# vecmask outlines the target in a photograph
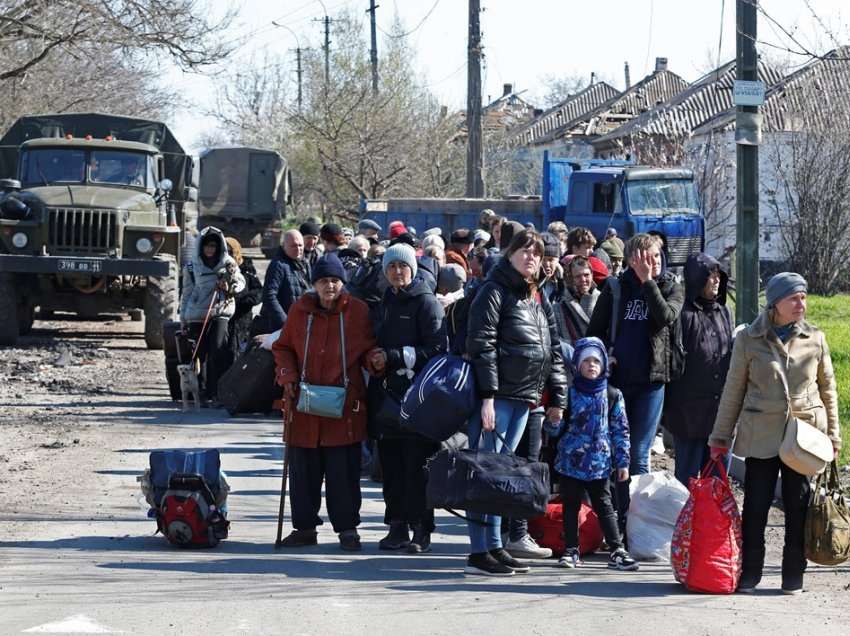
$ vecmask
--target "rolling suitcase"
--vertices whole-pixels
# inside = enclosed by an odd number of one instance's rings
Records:
[[[273,403],[282,398],[283,389],[275,383],[275,361],[271,352],[261,348],[254,348],[240,356],[220,378],[218,386],[218,398],[230,415],[253,413],[270,413],[273,409]]]
[[[176,321],[169,321],[163,324],[163,335],[166,379],[168,384],[171,400],[178,401],[182,399],[179,374],[176,366],[190,360],[195,343],[189,339],[188,335],[180,329],[180,323]]]

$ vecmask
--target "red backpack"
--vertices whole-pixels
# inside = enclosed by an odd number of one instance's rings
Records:
[[[563,532],[563,504],[557,499],[549,503],[546,514],[528,521],[528,533],[540,546],[550,548],[555,556],[561,556],[566,549]],[[593,553],[602,545],[603,535],[596,513],[587,505],[582,502],[579,514],[579,551],[581,555]]]
[[[157,528],[172,544],[182,547],[213,547],[228,535],[229,523],[214,504],[215,500],[205,480],[201,475],[192,473],[175,473],[170,476],[168,487],[163,496],[157,514]]]

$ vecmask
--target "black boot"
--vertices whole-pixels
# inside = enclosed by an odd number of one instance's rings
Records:
[[[378,547],[382,550],[397,550],[405,548],[409,545],[410,540],[407,522],[391,522],[388,535],[379,541]]]
[[[430,537],[431,533],[421,524],[417,524],[414,528],[413,537],[408,546],[407,547],[407,552],[414,554],[431,552],[431,541]]]
[[[279,546],[286,548],[297,548],[315,545],[317,544],[317,532],[314,530],[298,530],[294,530],[280,542]]]

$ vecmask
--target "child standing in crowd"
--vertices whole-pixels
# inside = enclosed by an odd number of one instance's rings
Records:
[[[576,344],[572,360],[576,373],[573,385],[569,390],[567,408],[562,421],[555,424],[545,422],[545,430],[551,435],[560,437],[555,467],[560,476],[560,491],[563,502],[563,520],[566,551],[559,561],[560,567],[575,568],[581,564],[578,546],[578,518],[583,495],[587,492],[601,525],[605,539],[611,550],[608,568],[629,571],[637,570],[639,566],[624,548],[611,498],[609,477],[613,458],[619,483],[629,479],[630,448],[628,424],[622,393],[613,387],[609,387],[607,379],[608,358],[603,342],[597,338],[581,338]]]

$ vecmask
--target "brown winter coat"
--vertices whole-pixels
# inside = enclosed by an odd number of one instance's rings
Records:
[[[339,320],[339,312],[343,313],[349,383],[342,419],[325,418],[295,411],[288,435],[292,447],[310,448],[349,445],[365,440],[367,431],[366,388],[362,368],[374,371],[367,362],[367,354],[377,347],[366,304],[343,291],[330,311],[322,308],[315,292],[309,292],[300,297],[291,307],[284,329],[272,348],[275,357],[277,382],[281,385],[300,382],[303,365],[308,316],[313,315],[307,363],[306,381],[313,384],[343,386]]]
[[[737,426],[734,453],[740,457],[770,458],[778,455],[785,427],[787,402],[780,370],[770,348],[777,346],[785,365],[792,401],[792,411],[795,416],[825,432],[838,448],[841,442],[835,381],[830,354],[823,332],[804,321],[795,325],[787,343],[783,344],[773,330],[770,311],[763,311],[750,326],[738,334],[734,343],[731,361],[709,445],[729,449]]]
[[[451,247],[449,247],[445,252],[446,264],[456,264],[463,268],[467,276],[467,280],[470,280],[471,276],[471,271],[469,267],[468,259],[460,252]]]

